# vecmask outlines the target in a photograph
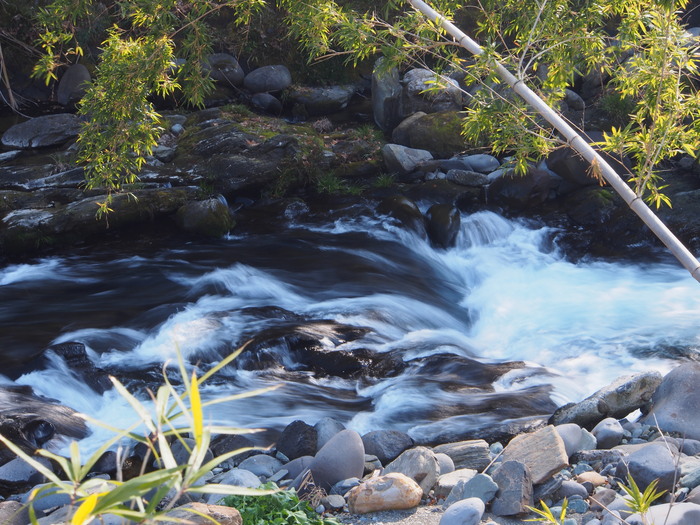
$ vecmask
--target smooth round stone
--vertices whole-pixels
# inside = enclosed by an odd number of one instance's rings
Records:
[[[242,469],[248,470],[257,476],[263,476],[267,478],[271,477],[272,475],[283,467],[282,462],[275,458],[264,454],[257,454],[259,455],[252,456],[246,459],[239,464],[239,468]]]
[[[321,449],[331,438],[343,430],[345,430],[345,426],[341,423],[333,418],[329,417],[324,417],[317,422],[314,426],[317,432],[317,451]]]
[[[435,456],[438,462],[439,470],[439,474],[442,475],[456,471],[455,470],[455,466],[453,461],[451,457],[444,453],[436,453]]]
[[[485,510],[485,504],[480,498],[468,498],[457,502],[451,505],[445,512],[440,520],[439,525],[478,525]]]
[[[613,418],[606,418],[600,422],[593,428],[592,433],[595,437],[597,441],[599,449],[609,449],[620,444],[624,436],[624,429],[617,419]]]
[[[362,478],[364,469],[364,448],[361,437],[355,430],[343,430],[334,436],[319,450],[310,466],[316,485],[328,491],[338,481],[350,478]]]

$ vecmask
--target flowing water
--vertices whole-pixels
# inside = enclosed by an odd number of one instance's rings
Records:
[[[259,341],[203,391],[205,396],[218,396],[281,383],[282,387],[274,392],[219,406],[208,413],[209,420],[242,426],[279,429],[297,418],[313,424],[323,416],[331,416],[360,432],[383,428],[400,429],[425,442],[499,420],[548,412],[553,406],[580,399],[619,376],[646,370],[668,371],[680,357],[695,356],[700,342],[696,326],[700,305],[697,283],[673,262],[567,261],[556,247],[557,230],[484,212],[464,216],[456,247],[437,251],[421,238],[398,227],[393,221],[363,209],[326,222],[306,220],[304,214],[289,217],[276,233],[236,236],[220,240],[137,250],[97,249],[0,268],[0,346],[8,364],[5,381],[32,386],[37,392],[113,424],[126,425],[134,420],[123,400],[111,390],[101,395],[92,391],[54,355],[38,355],[51,344],[73,341],[85,343],[91,361],[136,386],[138,375],[157,370],[180,351],[191,365],[205,368],[253,337]],[[316,337],[315,349],[333,356],[360,351],[389,358],[401,364],[384,375],[319,373],[285,334],[300,328]],[[96,443],[103,434],[96,430],[87,446]]]

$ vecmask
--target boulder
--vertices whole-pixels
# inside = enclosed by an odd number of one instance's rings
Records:
[[[287,67],[283,65],[268,65],[256,69],[252,71],[245,76],[243,84],[246,90],[250,91],[251,93],[274,92],[282,91],[290,86],[292,81],[291,73]]]
[[[443,453],[449,456],[453,461],[455,468],[469,468],[481,471],[491,463],[489,444],[483,440],[469,440],[458,442],[442,444],[432,448],[436,454]]]
[[[401,120],[400,107],[400,103],[402,87],[399,80],[399,74],[396,68],[387,69],[384,65],[384,61],[381,57],[375,64],[372,76],[372,105],[374,120],[378,127],[384,131],[388,132],[394,129]]]
[[[435,497],[439,499],[444,499],[450,494],[460,481],[465,483],[477,475],[477,471],[472,469],[466,469],[462,468],[449,473],[440,475],[434,488]]]
[[[700,363],[689,361],[675,368],[665,376],[651,398],[652,402],[652,407],[648,414],[644,417],[643,422],[652,425],[657,425],[666,432],[677,432],[685,438],[700,439]]]
[[[36,117],[10,127],[2,136],[2,144],[8,147],[26,149],[57,146],[77,137],[81,127],[81,121],[78,116],[67,113],[56,114]]]
[[[558,181],[549,173],[531,166],[524,175],[518,175],[512,170],[504,172],[494,178],[487,188],[487,203],[504,206],[516,211],[520,211],[540,205],[549,199],[550,195],[558,185]]]
[[[102,394],[113,387],[109,378],[109,374],[105,370],[95,367],[94,363],[88,357],[85,345],[79,342],[65,342],[52,345],[47,350],[63,358],[68,368],[79,376],[82,381],[98,394]]]
[[[242,85],[244,80],[245,74],[237,59],[232,55],[225,53],[215,53],[208,56],[203,68],[215,82],[230,86],[237,87]]]
[[[553,426],[550,425],[533,433],[520,435],[511,440],[503,451],[502,458],[503,462],[512,461],[517,461],[527,465],[533,484],[538,484],[549,479],[552,475],[568,465],[568,455],[563,441]]]
[[[480,498],[467,498],[454,503],[447,508],[440,520],[439,525],[479,525],[485,510],[485,504]]]
[[[345,429],[344,425],[338,421],[330,417],[324,417],[317,422],[314,426],[317,433],[317,451],[321,449],[334,435]]]
[[[418,484],[411,478],[401,473],[393,472],[378,477],[372,478],[351,489],[347,497],[349,512],[355,514],[363,514],[376,511],[410,509],[419,505],[423,492]]]
[[[680,469],[674,455],[663,442],[654,442],[645,445],[631,453],[626,459],[618,464],[615,475],[619,478],[626,480],[627,474],[631,475],[640,490],[644,491],[653,480],[658,479],[657,490],[673,492],[676,483],[680,477]]]
[[[307,469],[309,469],[314,458],[313,456],[302,456],[297,458],[290,461],[284,465],[284,469],[288,471],[287,478],[294,479],[302,473]]]
[[[406,433],[394,430],[380,430],[370,432],[362,436],[362,439],[366,454],[375,455],[382,465],[386,465],[398,457],[401,453],[415,445],[413,439]]]
[[[635,375],[620,377],[609,385],[599,390],[581,402],[565,405],[556,410],[549,420],[550,424],[575,423],[583,427],[591,428],[606,417],[621,419],[630,413],[647,405],[662,379],[658,372],[648,372]]]
[[[398,220],[403,226],[417,234],[422,238],[427,238],[427,234],[423,214],[415,202],[407,197],[402,195],[393,195],[382,200],[378,207],[378,212],[384,214],[388,215]]]
[[[479,172],[461,169],[450,169],[446,174],[446,179],[455,183],[458,184],[469,187],[482,187],[488,185],[489,181],[487,176]]]
[[[473,154],[469,155],[462,155],[457,157],[469,165],[471,170],[484,174],[489,174],[499,169],[500,165],[500,161],[494,156],[487,154]]]
[[[69,106],[73,105],[83,97],[91,81],[91,77],[87,67],[82,64],[72,64],[63,74],[59,82],[56,94],[58,103],[64,106]]]
[[[250,102],[253,107],[259,110],[272,115],[280,115],[283,110],[282,102],[276,97],[268,93],[256,93],[251,98]]]
[[[221,237],[229,232],[235,224],[228,207],[222,199],[216,198],[211,198],[206,200],[189,202],[180,207],[176,214],[176,219],[178,224],[184,231],[207,237]]]
[[[510,516],[522,514],[527,512],[527,507],[533,505],[533,486],[528,467],[524,464],[517,461],[504,461],[493,474],[493,481],[498,485],[499,489],[498,493],[491,506],[491,511],[498,516]]]
[[[416,149],[394,144],[386,144],[382,149],[382,155],[388,171],[394,173],[401,175],[406,175],[414,171],[424,162],[431,160],[433,157],[431,153],[422,149]]]
[[[447,111],[445,112],[431,113],[414,120],[407,131],[408,137],[408,147],[430,151],[435,157],[448,158],[465,149],[465,144],[461,133],[462,127],[462,117],[459,111]]]
[[[221,485],[228,485],[246,488],[256,488],[260,487],[261,483],[260,479],[249,470],[235,468],[228,471],[216,481]],[[216,504],[225,496],[221,494],[208,494],[206,502],[209,504]]]
[[[391,134],[391,142],[409,147],[410,145],[410,131],[417,120],[427,114],[419,111],[408,116],[402,120],[400,122],[393,130]]]
[[[437,482],[439,473],[439,469],[437,460],[433,451],[425,447],[416,447],[402,453],[399,457],[386,466],[384,472],[386,474],[394,472],[402,473],[416,481],[420,486],[426,496],[433,488]]]
[[[189,438],[184,438],[181,440],[175,441],[171,446],[171,451],[175,460],[178,465],[183,465],[187,464],[191,456],[192,451],[196,444],[196,440]],[[212,451],[207,450],[204,457],[204,463],[211,461],[214,457]]]
[[[350,100],[356,91],[355,85],[335,85],[337,86],[317,87],[305,86],[292,88],[287,95],[288,100],[293,104],[302,106],[305,114],[312,117],[327,115],[340,111],[347,107]]]
[[[444,453],[436,453],[435,456],[438,462],[439,470],[439,474],[442,475],[450,473],[455,471],[454,463],[448,455]]]
[[[430,207],[426,213],[426,228],[428,237],[433,245],[440,248],[448,248],[454,246],[461,226],[461,216],[458,210],[453,206],[449,204],[435,204]]]
[[[619,201],[616,197],[615,193],[610,189],[597,186],[588,186],[567,193],[563,201],[563,206],[569,218],[578,225],[586,227],[600,227],[606,224],[618,208]]]
[[[292,460],[304,456],[313,456],[317,450],[317,432],[315,428],[297,419],[285,427],[276,444],[277,451],[285,455],[288,459]]]
[[[446,499],[443,505],[448,506],[457,501],[470,498],[479,498],[486,504],[490,502],[496,495],[499,489],[498,485],[494,482],[491,476],[483,473],[479,473],[468,480],[460,480],[453,488]]]
[[[239,464],[239,468],[250,471],[256,476],[268,478],[283,467],[283,463],[278,459],[265,454],[257,454],[246,459]]]
[[[562,439],[564,443],[566,452],[569,457],[580,451],[585,450],[595,449],[597,445],[596,439],[591,433],[574,423],[567,423],[555,426],[555,429]]]
[[[332,437],[316,454],[310,466],[310,470],[316,485],[327,491],[338,482],[350,478],[361,478],[364,470],[364,447],[360,435],[352,430],[343,430]]]
[[[457,82],[453,79],[442,77],[436,77],[435,73],[427,69],[417,68],[405,73],[402,80],[403,86],[401,100],[401,112],[403,117],[418,112],[432,113],[444,111],[458,111],[462,109],[462,92]]]

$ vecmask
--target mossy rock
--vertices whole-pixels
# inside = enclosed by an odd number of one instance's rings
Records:
[[[448,158],[457,153],[465,150],[465,144],[462,134],[462,112],[454,111],[436,113],[427,114],[415,120],[408,132],[409,147],[416,149],[423,149],[429,151],[437,158]]]

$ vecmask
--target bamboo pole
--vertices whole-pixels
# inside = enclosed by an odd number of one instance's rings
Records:
[[[521,97],[564,136],[569,145],[591,164],[597,165],[603,177],[690,273],[695,280],[700,282],[700,262],[695,257],[627,184],[596,150],[571,127],[559,114],[548,105],[520,79],[516,78],[503,64],[497,63],[493,65],[498,75]],[[421,0],[408,0],[411,5],[431,20],[437,23],[454,38],[463,47],[475,55],[481,55],[484,51],[477,43],[448,20]]]

